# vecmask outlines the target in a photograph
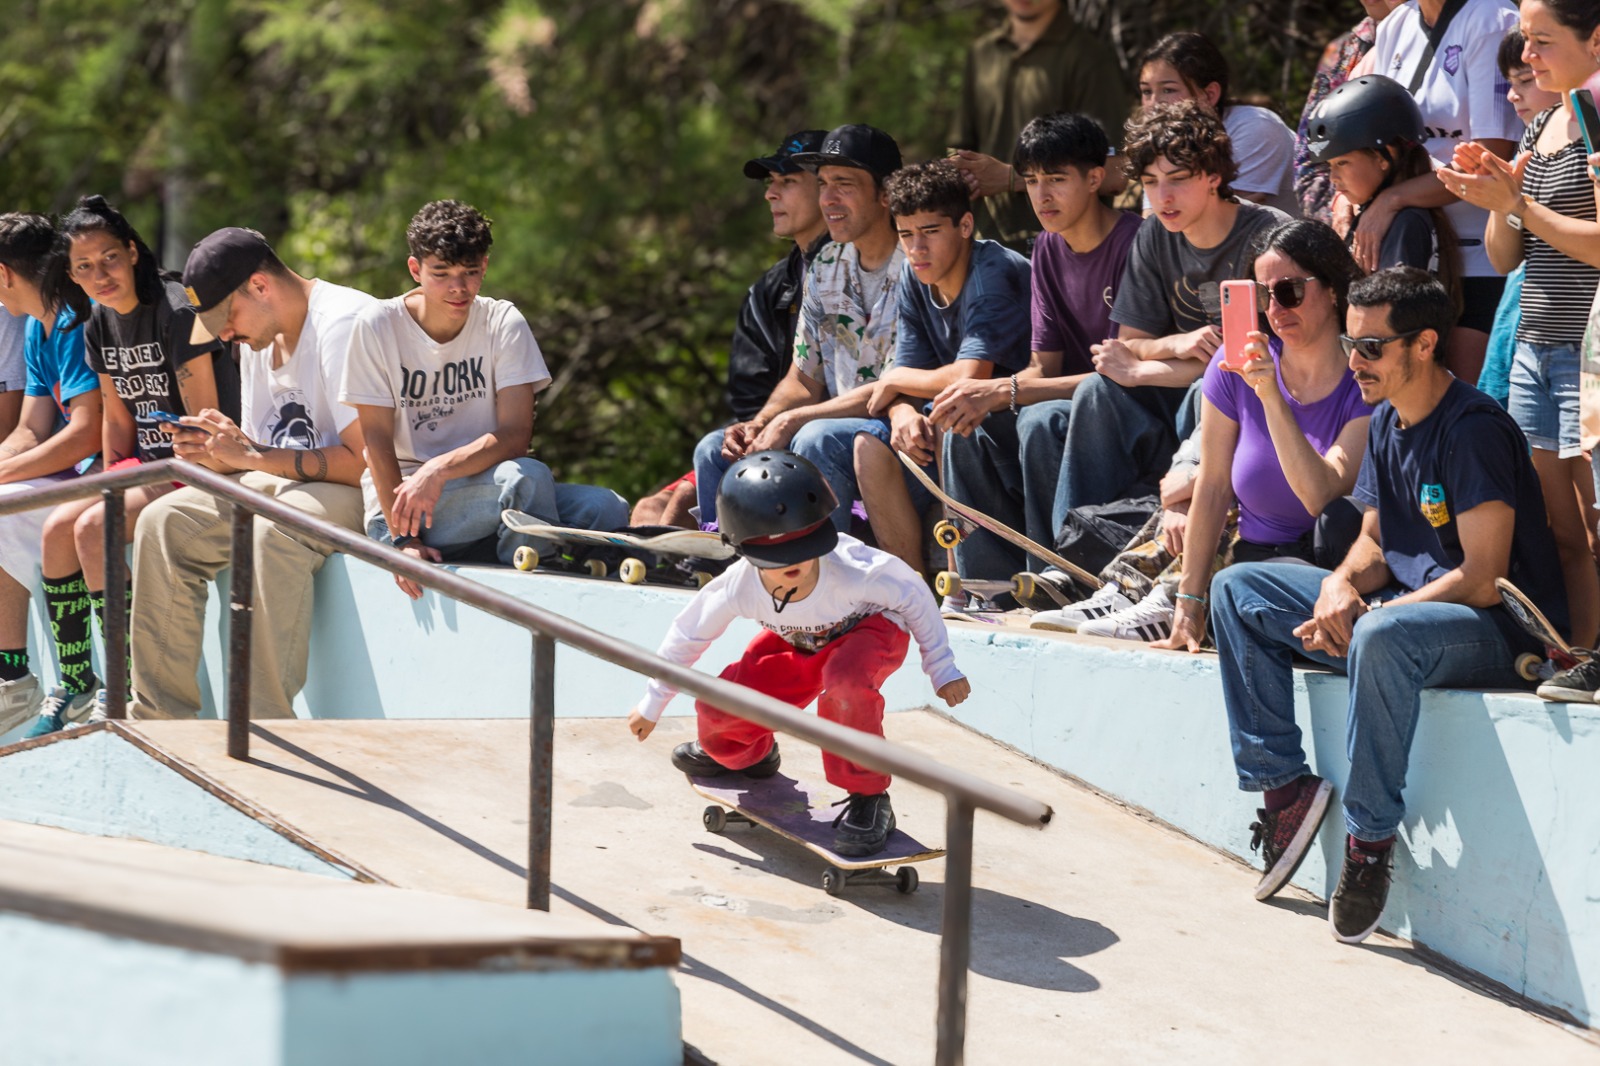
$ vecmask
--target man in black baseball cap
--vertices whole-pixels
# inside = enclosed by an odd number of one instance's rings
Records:
[[[815,151],[798,154],[793,158],[796,163],[814,170],[826,166],[849,166],[869,171],[881,182],[902,166],[902,158],[897,143],[885,132],[869,125],[850,124],[835,128],[826,135],[820,148]]]
[[[231,227],[215,231],[196,245],[187,260],[184,272],[185,292],[198,313],[192,329],[191,343],[208,343],[220,337],[228,321],[234,293],[265,264],[272,263],[281,267],[273,250],[262,234],[252,229]],[[265,347],[265,343],[253,346]]]
[[[749,178],[766,182],[764,197],[770,210],[773,236],[794,242],[788,253],[752,285],[741,305],[729,349],[726,401],[736,420],[746,420],[760,410],[788,369],[806,269],[829,236],[818,205],[818,181],[814,174],[794,161],[798,154],[820,150],[827,130],[800,130],[785,137],[773,153],[746,161],[742,172]],[[688,473],[636,503],[630,519],[633,524],[695,525],[690,509],[696,504],[695,477]],[[722,430],[715,430],[715,449],[720,452]]]

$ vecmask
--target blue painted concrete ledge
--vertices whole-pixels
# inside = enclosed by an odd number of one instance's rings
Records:
[[[1600,999],[1600,746],[1600,707],[1546,703],[1529,693],[1441,691],[1426,694],[1406,791],[1408,810],[1384,927],[1592,1027]],[[1247,861],[1254,799],[1236,789],[1215,658],[1150,651],[1135,645],[963,623],[951,628],[958,662],[973,682],[973,697],[953,713],[962,723]],[[495,717],[527,714],[530,639],[521,630],[430,594],[415,605],[396,588],[390,576],[357,561],[335,556],[319,577],[310,678],[298,713],[318,717]],[[463,574],[602,631],[653,648],[689,594],[678,590],[484,568],[462,568]],[[1314,768],[1341,788],[1348,771],[1344,748],[1346,682],[1337,675],[1308,670],[1297,676],[1295,700]],[[641,679],[563,646],[558,652],[557,713],[575,716],[624,715],[641,693]],[[1341,839],[1339,818],[1333,815],[1295,882],[1325,899]],[[884,689],[891,709],[919,708],[936,700],[913,655]],[[755,626],[741,623],[713,645],[699,667],[714,673],[737,656]],[[214,599],[206,659],[214,706],[221,706],[222,625]],[[1249,892],[1254,879],[1241,869],[1238,891]],[[681,696],[667,713],[693,713]]]

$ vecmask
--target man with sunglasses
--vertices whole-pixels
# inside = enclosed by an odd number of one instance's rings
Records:
[[[183,280],[196,311],[195,341],[217,339],[238,345],[242,399],[240,425],[213,409],[185,417],[173,436],[176,455],[238,478],[242,485],[355,532],[362,531],[361,476],[365,468],[364,444],[355,410],[336,399],[356,317],[378,302],[365,292],[302,276],[283,265],[261,233],[229,227],[212,233],[192,249]],[[227,504],[194,487],[165,495],[144,510],[134,537],[133,567],[137,598],[130,629],[134,717],[193,718],[202,708],[197,679],[207,584],[227,562],[231,519]],[[314,577],[331,549],[255,519],[256,636],[250,676],[253,717],[293,717],[292,701],[306,679]]]
[[[1332,785],[1311,773],[1295,719],[1292,666],[1297,653],[1349,674],[1348,745],[1351,766],[1342,799],[1347,833],[1342,873],[1330,900],[1330,923],[1336,939],[1356,944],[1378,927],[1389,889],[1391,853],[1404,813],[1402,791],[1423,688],[1445,686],[1487,688],[1520,687],[1513,663],[1520,652],[1542,652],[1501,606],[1494,580],[1509,576],[1561,630],[1568,624],[1562,573],[1526,439],[1506,411],[1441,365],[1441,346],[1455,318],[1450,298],[1438,280],[1415,268],[1394,267],[1360,279],[1350,289],[1345,347],[1363,399],[1376,406],[1354,497],[1364,509],[1361,535],[1335,571],[1273,563],[1239,564],[1218,573],[1211,585],[1211,625],[1218,651],[1240,787],[1265,793],[1251,846],[1262,849],[1266,868],[1255,895],[1264,901],[1287,883],[1309,848],[1328,806]]]

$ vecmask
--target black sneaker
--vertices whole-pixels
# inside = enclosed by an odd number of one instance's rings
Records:
[[[1347,843],[1345,860],[1337,887],[1330,901],[1329,919],[1334,937],[1344,943],[1360,943],[1376,930],[1385,906],[1391,879],[1392,848],[1382,852],[1371,852],[1351,846]]]
[[[760,761],[741,770],[732,769],[717,762],[704,751],[698,741],[691,741],[677,746],[671,753],[671,761],[674,767],[690,776],[701,777],[716,777],[732,774],[741,774],[750,778],[768,778],[776,774],[781,762],[777,743],[774,739],[772,747]]]
[[[1303,775],[1296,783],[1300,791],[1291,805],[1275,812],[1258,809],[1258,821],[1252,824],[1251,850],[1261,850],[1264,861],[1264,872],[1255,890],[1254,898],[1262,902],[1275,894],[1290,880],[1307,853],[1327,810],[1332,789],[1331,783],[1314,775]]]
[[[1560,671],[1537,687],[1536,692],[1539,697],[1550,701],[1594,703],[1596,691],[1600,689],[1600,659],[1590,658],[1569,669]]]
[[[833,849],[839,855],[849,857],[866,857],[883,850],[896,823],[888,792],[871,795],[851,793],[847,799],[839,802],[846,807],[833,823],[835,830]]]

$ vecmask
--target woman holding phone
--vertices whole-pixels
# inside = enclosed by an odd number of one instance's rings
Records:
[[[1190,508],[1170,634],[1155,647],[1198,651],[1204,638],[1207,597],[1213,563],[1228,511],[1238,501],[1240,538],[1233,551],[1234,562],[1282,559],[1336,566],[1338,559],[1319,558],[1314,531],[1323,510],[1352,491],[1364,452],[1371,409],[1362,401],[1341,342],[1348,287],[1361,274],[1342,239],[1324,223],[1296,219],[1274,227],[1262,236],[1252,269],[1260,306],[1271,333],[1254,332],[1242,350],[1243,366],[1233,367],[1220,352],[1204,374],[1199,471]],[[1328,545],[1323,556],[1344,554],[1339,546]],[[1151,596],[1168,595],[1159,582]]]
[[[181,284],[162,276],[154,255],[123,216],[98,195],[83,198],[59,226],[59,243],[46,287],[58,293],[73,285],[94,303],[85,334],[86,360],[99,377],[103,404],[101,463],[108,469],[172,456],[170,439],[152,416],[158,411],[194,414],[205,408],[237,408],[238,380],[230,355],[217,343],[191,344],[194,312]],[[90,614],[104,620],[104,504],[96,498],[61,505],[51,513],[43,528],[42,584],[57,646],[61,682],[47,698],[28,736],[45,735],[82,716],[85,704],[104,698],[90,661]],[[169,481],[128,489],[124,496],[128,535],[145,505],[174,488]]]
[[[1574,645],[1591,647],[1600,631],[1600,594],[1589,530],[1594,488],[1589,463],[1583,458],[1579,427],[1580,350],[1590,308],[1600,283],[1600,228],[1595,185],[1591,180],[1580,126],[1567,95],[1600,70],[1600,0],[1524,0],[1519,10],[1524,50],[1538,89],[1561,94],[1562,102],[1536,115],[1521,140],[1514,162],[1505,162],[1476,141],[1457,146],[1450,167],[1438,171],[1438,179],[1454,194],[1490,213],[1484,236],[1491,263],[1504,274],[1523,264],[1522,312],[1510,369],[1508,409],[1528,437],[1565,576]]]

